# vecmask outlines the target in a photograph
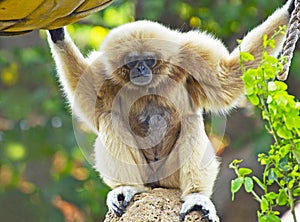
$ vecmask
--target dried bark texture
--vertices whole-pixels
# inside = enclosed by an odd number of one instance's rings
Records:
[[[133,200],[127,208],[126,212],[120,217],[115,216],[112,212],[108,212],[106,216],[105,222],[179,222],[179,212],[181,208],[182,203],[180,200],[180,190],[175,190],[158,188],[152,190],[152,191],[136,195]],[[199,212],[194,211],[186,216],[185,222],[208,222],[207,218],[201,220],[202,214]]]

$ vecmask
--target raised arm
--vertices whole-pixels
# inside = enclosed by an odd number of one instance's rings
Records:
[[[79,80],[82,75],[88,67],[88,63],[79,50],[75,45],[64,28],[60,28],[53,30],[49,30],[49,34],[48,40],[51,50],[53,56],[55,61],[60,81],[67,95],[69,102],[73,101],[74,94]]]
[[[200,43],[198,43],[198,52],[188,59],[186,67],[192,75],[190,77],[192,83],[187,88],[191,87],[190,91],[197,96],[198,101],[194,101],[198,106],[214,112],[223,112],[235,105],[236,101],[244,94],[244,86],[241,77],[242,73],[240,65],[240,53],[237,47],[230,55],[227,50],[221,42],[212,38],[206,34],[201,33]],[[270,37],[278,30],[280,26],[288,25],[291,13],[294,7],[294,0],[290,0],[282,7],[277,10],[265,21],[247,34],[242,41],[241,46],[241,51],[250,53],[255,57],[254,61],[248,62],[244,68],[254,68],[258,66],[262,59],[263,47],[263,36],[266,35]],[[275,48],[269,47],[267,50],[270,55],[277,56],[281,49],[286,35],[278,35],[275,39]],[[197,40],[194,36],[194,38],[189,37],[194,45]]]
[[[96,106],[95,106],[97,98],[96,88],[94,79],[96,75],[89,66],[93,62],[93,58],[85,59],[70,37],[63,27],[55,30],[49,30],[48,40],[56,65],[60,82],[73,112],[79,117],[95,132],[97,131],[98,125],[97,121],[98,111]],[[101,77],[96,80],[101,83]]]
[[[263,49],[263,36],[267,35],[269,39],[279,28],[281,26],[287,26],[292,12],[294,8],[294,0],[289,0],[283,7],[275,11],[272,15],[267,18],[267,20],[257,27],[255,28],[246,35],[242,41],[241,46],[241,51],[250,53],[254,56],[255,60],[246,64],[247,66],[246,68],[256,67],[261,62]],[[284,35],[277,35],[275,38],[275,48],[268,47],[267,51],[270,55],[277,56],[281,50],[286,36]],[[227,60],[230,68],[231,63],[239,63],[239,50],[237,47],[230,55],[229,59]]]

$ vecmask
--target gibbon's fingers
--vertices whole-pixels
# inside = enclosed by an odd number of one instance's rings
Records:
[[[202,219],[207,218],[212,222],[216,222],[217,220],[216,210],[214,205],[210,199],[206,196],[202,194],[198,193],[194,193],[187,195],[184,199],[185,201],[182,206],[180,213],[180,217],[181,221],[184,221],[185,217],[189,212],[194,211],[200,211],[202,212],[204,216],[203,215]]]
[[[49,30],[50,35],[53,42],[56,43],[58,41],[63,41],[65,39],[65,35],[64,28],[62,27],[57,29],[51,30]]]
[[[106,202],[109,209],[119,217],[121,217],[123,213],[124,213],[127,206],[135,194],[145,191],[145,189],[143,188],[139,188],[131,186],[123,186],[116,188],[109,192],[107,196],[107,200]]]

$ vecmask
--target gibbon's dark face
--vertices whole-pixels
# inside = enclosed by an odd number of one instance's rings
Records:
[[[144,54],[130,54],[125,57],[125,64],[130,71],[129,75],[131,83],[138,86],[144,86],[150,83],[151,83],[153,76],[152,68],[156,65],[156,56],[150,53],[146,53]]]

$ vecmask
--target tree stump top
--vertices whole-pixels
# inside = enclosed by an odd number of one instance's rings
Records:
[[[115,216],[112,212],[108,212],[104,222],[142,222],[180,222],[179,214],[181,207],[182,203],[180,200],[181,191],[177,190],[157,188],[152,190],[153,191],[143,193],[136,195],[127,208],[125,213],[120,217]],[[199,212],[194,211],[186,216],[185,222],[210,222],[206,219],[201,219],[203,215]]]

